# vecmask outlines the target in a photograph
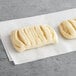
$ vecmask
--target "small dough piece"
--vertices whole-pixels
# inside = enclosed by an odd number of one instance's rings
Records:
[[[50,44],[54,44],[58,42],[58,38],[56,33],[52,27],[48,25],[43,25],[45,26],[41,25],[39,26],[31,26],[27,27],[12,31],[11,34],[11,41],[13,45],[13,46],[16,50],[16,51],[20,52],[24,51],[28,49],[35,48]]]
[[[59,26],[59,29],[63,37],[67,38],[68,39],[75,39],[76,37],[76,21],[74,20],[65,20],[67,21],[63,21]]]

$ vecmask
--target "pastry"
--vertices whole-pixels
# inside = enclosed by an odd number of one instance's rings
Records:
[[[13,46],[16,50],[16,51],[20,52],[24,51],[28,49],[35,48],[50,44],[54,44],[58,42],[58,38],[56,33],[52,27],[48,25],[45,26],[44,24],[44,26],[42,25],[38,26],[30,26],[16,30],[12,31],[11,34],[11,41],[13,45]]]
[[[68,20],[64,21],[59,25],[59,29],[63,37],[65,37],[67,39],[75,39],[76,37],[76,22],[73,18],[73,20]]]

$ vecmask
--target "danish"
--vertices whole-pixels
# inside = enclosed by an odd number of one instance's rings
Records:
[[[16,30],[15,30],[11,32],[11,36],[9,37],[11,37],[11,41],[13,45],[16,50],[16,51],[20,52],[24,51],[28,49],[35,48],[50,44],[54,44],[58,42],[58,38],[56,33],[52,27],[48,25],[45,26],[41,25],[39,26],[30,26]]]
[[[68,20],[64,21],[59,25],[59,29],[63,37],[65,37],[67,39],[75,39],[76,37],[76,22],[73,18],[73,20]]]

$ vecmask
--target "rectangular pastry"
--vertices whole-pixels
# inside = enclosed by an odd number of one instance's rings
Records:
[[[41,25],[38,25],[40,26],[30,26],[16,30],[12,31],[11,34],[11,39],[13,46],[16,50],[16,51],[20,52],[24,51],[28,49],[35,48],[50,44],[54,44],[58,42],[58,38],[56,33],[52,27],[48,25],[43,25],[45,26]]]

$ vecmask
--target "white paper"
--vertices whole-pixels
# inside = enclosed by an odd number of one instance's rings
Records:
[[[43,15],[32,17],[20,19],[11,20],[2,22],[0,22],[0,36],[5,49],[8,56],[9,60],[14,62],[16,64],[20,64],[33,61],[49,57],[62,54],[74,51],[76,50],[76,46],[74,45],[76,45],[76,41],[75,39],[73,40],[67,40],[63,38],[60,34],[58,30],[58,25],[59,25],[61,21],[68,19],[72,19],[76,18],[76,9],[72,9],[64,11],[48,14]],[[46,25],[46,24],[51,26],[56,30],[58,37],[59,41],[58,43],[54,45],[50,45],[42,47],[35,49],[28,50],[21,53],[16,52],[11,43],[10,36],[10,32],[13,30],[24,27],[34,25],[40,25],[38,24]]]

